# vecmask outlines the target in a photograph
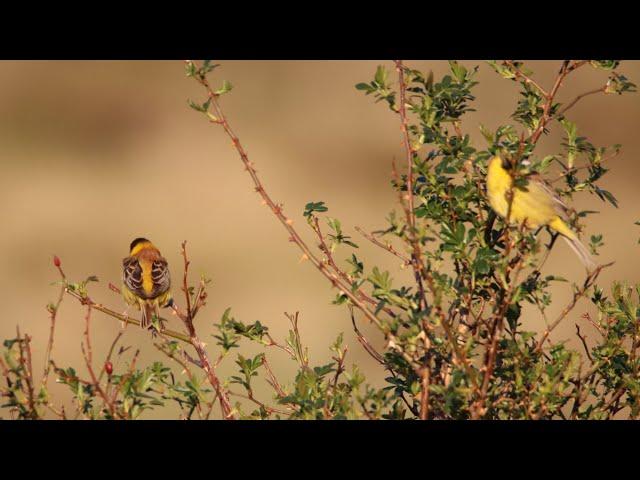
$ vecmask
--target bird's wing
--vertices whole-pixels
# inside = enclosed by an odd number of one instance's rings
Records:
[[[137,258],[133,257],[127,257],[123,259],[123,281],[125,286],[131,291],[138,296],[143,298],[147,297],[143,289],[142,270]]]
[[[561,198],[550,184],[543,179],[539,174],[532,174],[527,177],[533,188],[537,188],[544,192],[549,199],[550,207],[554,209],[560,217],[567,220],[569,208],[565,202]]]
[[[171,284],[171,279],[167,261],[162,257],[152,262],[152,271],[151,272],[153,284],[153,297],[156,297],[168,291]]]

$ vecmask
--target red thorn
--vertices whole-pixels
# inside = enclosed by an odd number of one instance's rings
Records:
[[[54,266],[59,268],[61,266],[61,262],[60,258],[56,255],[55,256],[54,254],[53,259]]]
[[[105,370],[105,372],[107,373],[110,377],[113,371],[113,366],[111,362],[109,361],[107,361],[104,366]]]

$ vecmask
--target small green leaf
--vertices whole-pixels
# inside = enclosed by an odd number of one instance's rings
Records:
[[[231,91],[233,87],[231,83],[226,80],[223,80],[223,82],[222,87],[214,92],[215,95],[222,95]]]
[[[324,202],[310,202],[305,205],[305,209],[303,215],[309,219],[313,213],[320,213],[328,211],[328,207],[325,206]]]

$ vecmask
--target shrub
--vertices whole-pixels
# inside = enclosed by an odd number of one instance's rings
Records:
[[[359,343],[388,374],[384,388],[370,387],[356,366],[347,368],[341,333],[331,347],[332,363],[312,365],[298,329],[298,313],[287,315],[292,326],[285,341],[276,341],[262,323],[247,324],[235,319],[229,309],[215,326],[216,354],[213,362],[192,321],[206,303],[207,279],[188,286],[188,256],[183,243],[185,310],[175,310],[186,331],[162,330],[153,343],[168,361],[138,368],[137,353],[118,348],[119,334],[101,366],[94,371],[89,323],[95,310],[122,321],[140,323],[92,301],[87,290],[94,276],[76,284],[67,279],[57,256],[53,263],[62,277],[58,302],[49,305],[51,331],[42,381],[35,380],[30,351],[31,336],[20,334],[5,342],[0,367],[6,380],[4,408],[17,418],[41,418],[48,412],[65,419],[70,416],[48,396],[49,374],[70,388],[76,401],[75,417],[129,419],[170,402],[177,402],[186,418],[209,418],[219,406],[222,418],[517,419],[608,419],[622,416],[637,418],[640,412],[638,367],[640,287],[616,283],[606,292],[596,284],[600,272],[611,264],[600,265],[571,287],[571,300],[554,320],[544,314],[552,301],[551,285],[567,281],[544,265],[559,236],[545,228],[530,231],[522,225],[508,225],[489,207],[484,186],[488,159],[497,154],[511,163],[516,184],[533,172],[549,177],[559,197],[569,199],[586,192],[617,208],[615,195],[599,186],[611,159],[620,152],[620,146],[597,147],[581,136],[567,114],[574,105],[588,95],[633,93],[635,86],[619,72],[619,61],[563,61],[552,86],[543,88],[521,61],[487,62],[506,81],[518,82],[521,90],[511,120],[493,130],[481,128],[485,148],[460,129],[466,113],[473,109],[476,71],[451,61],[450,73],[438,79],[396,60],[393,71],[379,66],[372,81],[356,84],[356,89],[388,107],[397,117],[406,155],[401,165],[395,165],[391,184],[398,195],[399,211],[391,211],[382,230],[372,233],[357,229],[361,236],[399,259],[402,268],[411,268],[413,281],[405,285],[393,280],[393,273],[365,263],[357,254],[356,241],[323,201],[309,201],[301,212],[316,239],[316,245],[307,245],[282,207],[271,199],[221,107],[221,98],[233,89],[228,80],[215,87],[209,82],[218,64],[186,61],[186,74],[204,87],[206,101],[189,105],[230,137],[257,192],[306,259],[336,288],[334,304],[349,311]],[[81,378],[77,368],[60,368],[51,358],[57,311],[66,294],[87,306],[83,350],[88,378]],[[591,324],[600,336],[589,343],[576,323],[576,334],[584,350],[577,351],[549,337],[561,322],[576,321],[576,306],[583,297],[591,300],[599,314],[579,317],[584,325]],[[580,94],[564,106],[555,100],[566,78],[584,68],[598,68],[606,79],[603,87]],[[268,350],[283,349],[297,365],[295,377],[286,382],[278,380],[267,359]],[[261,346],[262,352],[255,356],[236,354],[237,374],[223,380],[217,377],[216,368],[248,341]],[[551,128],[562,128],[565,138],[561,152],[542,157],[536,153],[537,144]],[[541,332],[523,330],[523,305],[532,304],[546,323]],[[357,316],[375,325],[387,346],[379,352],[357,327]],[[254,381],[260,376],[273,387],[273,398],[260,400],[254,396]],[[594,212],[570,210],[569,223],[577,232]],[[589,244],[594,255],[602,244],[602,235],[592,235]],[[170,363],[185,371],[189,380],[177,381]],[[128,357],[126,369],[114,368],[113,357]],[[232,399],[241,398],[256,408],[248,409]]]

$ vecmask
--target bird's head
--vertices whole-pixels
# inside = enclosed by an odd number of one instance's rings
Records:
[[[492,157],[488,165],[489,170],[508,169],[509,165],[507,161],[503,160],[500,156],[496,155],[496,156]]]
[[[138,252],[143,248],[148,247],[153,245],[150,240],[147,239],[142,237],[138,237],[131,242],[130,247],[130,255],[133,255]]]

